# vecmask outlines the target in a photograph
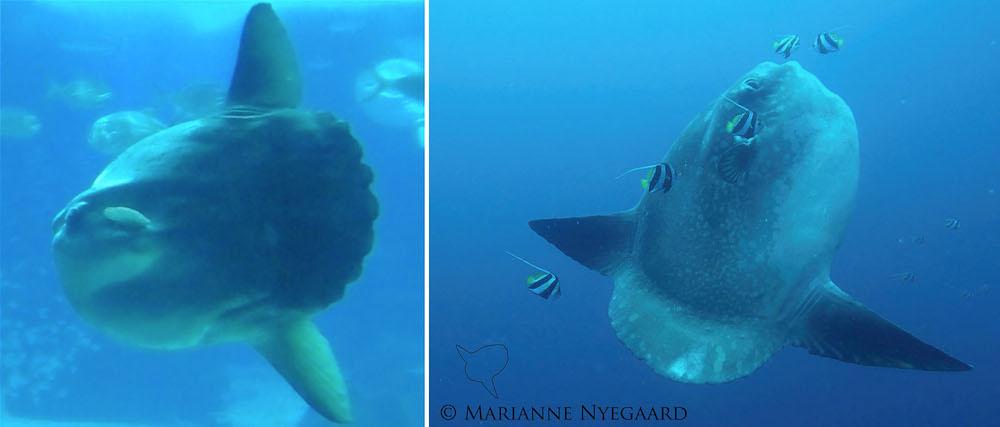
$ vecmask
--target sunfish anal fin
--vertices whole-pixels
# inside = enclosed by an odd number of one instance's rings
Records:
[[[607,276],[622,264],[631,250],[636,228],[635,216],[630,211],[619,214],[568,218],[534,220],[529,222],[530,228],[564,253],[583,265]]]
[[[807,311],[803,313],[799,333],[793,337],[792,342],[814,354],[860,365],[934,371],[958,371],[971,370],[971,366],[920,340],[878,315],[845,293],[831,282],[827,282]]]
[[[300,102],[302,94],[301,78],[293,45],[279,19],[269,4],[260,2],[250,10],[244,24],[236,65],[230,85],[226,103],[230,106],[251,106],[275,109],[296,107]]]
[[[347,388],[329,344],[310,319],[304,318],[277,326],[268,334],[253,344],[256,350],[267,359],[270,363],[311,407],[329,420],[339,423],[351,423],[352,419]]]

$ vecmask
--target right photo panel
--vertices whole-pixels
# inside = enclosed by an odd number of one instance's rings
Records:
[[[430,4],[429,419],[432,426],[518,423],[736,425],[992,425],[1000,414],[994,400],[1000,394],[997,254],[1000,250],[999,135],[1000,51],[994,26],[996,5],[923,1],[887,4],[853,0],[831,4],[778,1],[762,6],[732,1],[688,2],[526,1],[480,2],[433,0]]]

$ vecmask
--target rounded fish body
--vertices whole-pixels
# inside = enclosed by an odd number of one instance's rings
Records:
[[[372,248],[373,224],[379,207],[369,188],[373,173],[361,160],[362,150],[345,123],[328,114],[284,108],[253,116],[219,115],[174,126],[140,141],[117,158],[98,177],[90,188],[73,199],[54,221],[53,247],[57,269],[70,301],[83,317],[116,337],[141,346],[172,349],[220,341],[253,339],[256,325],[314,313],[342,297],[347,284],[360,276],[363,258]],[[111,207],[125,207],[149,221],[123,221],[108,213]]]
[[[815,354],[861,365],[944,371],[968,370],[972,367],[921,341],[871,311],[838,288],[828,277],[832,258],[845,230],[856,194],[859,160],[856,124],[847,104],[794,62],[783,64],[761,63],[700,113],[673,144],[663,162],[672,165],[677,174],[670,192],[647,192],[633,210],[611,215],[535,220],[529,226],[575,260],[614,279],[615,286],[608,313],[619,340],[661,375],[686,383],[721,383],[751,374],[787,343],[803,347]],[[758,113],[762,128],[749,140],[727,130],[727,119],[742,111]]]
[[[738,143],[725,129],[726,120],[740,109],[721,97],[690,123],[664,158],[680,175],[669,194],[647,194],[636,208],[638,224],[637,252],[649,254],[638,260],[643,273],[661,285],[664,295],[683,306],[723,319],[772,321],[789,314],[815,277],[825,275],[848,221],[856,191],[859,167],[857,132],[853,116],[846,104],[794,61],[779,65],[765,62],[754,68],[724,94],[758,114],[763,125],[753,141],[754,155],[747,168],[745,180],[734,184],[723,180],[714,166],[724,152]],[[775,298],[790,304],[773,305]]]

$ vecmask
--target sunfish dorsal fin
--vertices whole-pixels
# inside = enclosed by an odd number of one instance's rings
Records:
[[[270,108],[292,108],[297,106],[301,100],[302,90],[301,78],[294,49],[281,22],[268,3],[259,3],[250,10],[244,24],[237,60],[226,101],[229,106],[239,105]]]
[[[617,214],[585,217],[533,220],[529,222],[530,228],[576,261],[589,268],[608,276],[623,263],[631,250],[635,233],[636,221],[634,214],[630,211]]]

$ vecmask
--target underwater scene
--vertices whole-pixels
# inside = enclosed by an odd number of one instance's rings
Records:
[[[424,68],[424,3],[417,1],[276,1],[267,4],[250,1],[3,1],[0,5],[0,300],[0,426],[321,426],[334,422],[368,426],[416,426],[424,423]]]
[[[430,31],[430,330],[429,425],[545,423],[596,425],[996,426],[1000,391],[997,255],[1000,251],[1000,147],[995,142],[1000,131],[1000,46],[995,24],[1000,8],[987,1],[825,2],[645,1],[477,2],[434,0],[429,3]]]

